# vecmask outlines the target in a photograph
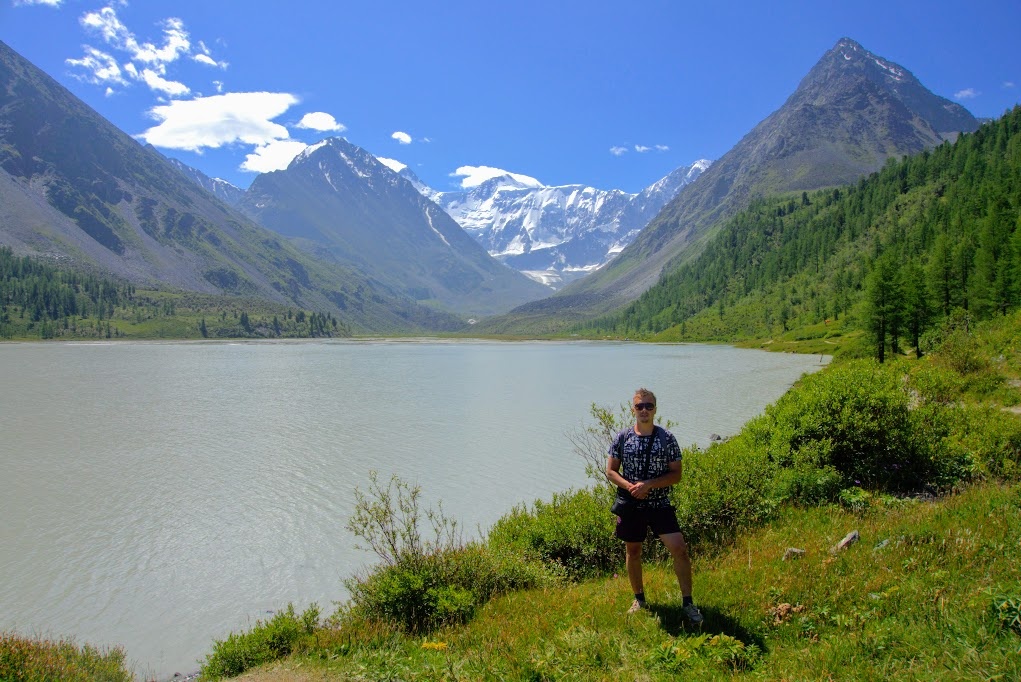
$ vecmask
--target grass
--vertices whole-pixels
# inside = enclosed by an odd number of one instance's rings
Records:
[[[59,680],[73,682],[129,682],[134,679],[125,666],[125,655],[123,649],[117,648],[107,650],[99,649],[88,644],[79,645],[70,639],[52,640],[25,637],[16,633],[0,632],[0,680],[7,682],[47,682]]]
[[[730,548],[712,557],[695,557],[696,593],[707,621],[697,630],[682,620],[674,575],[665,565],[646,566],[646,589],[651,609],[635,616],[623,615],[632,598],[623,574],[553,589],[513,592],[489,602],[471,622],[423,636],[403,635],[379,623],[340,620],[320,629],[302,653],[243,674],[242,680],[625,680],[726,679],[813,680],[837,679],[932,680],[1021,679],[1021,634],[1001,614],[1017,608],[1021,594],[1021,487],[987,483],[935,501],[876,499],[859,514],[834,506],[787,510],[782,518],[756,531],[740,535]],[[836,555],[829,550],[851,530],[858,530],[862,540]],[[782,559],[788,546],[806,550],[799,560]]]

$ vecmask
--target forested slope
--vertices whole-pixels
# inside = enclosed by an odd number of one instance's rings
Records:
[[[587,333],[673,340],[730,340],[746,337],[765,337],[791,329],[843,319],[888,345],[902,339],[914,342],[924,330],[958,307],[981,319],[1018,306],[1021,289],[1021,109],[1017,107],[1002,118],[929,151],[887,163],[882,170],[851,186],[758,200],[727,222],[698,258],[663,276],[657,284],[622,312],[582,327]]]

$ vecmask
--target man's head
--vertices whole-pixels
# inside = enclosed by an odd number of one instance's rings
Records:
[[[651,422],[654,416],[656,408],[656,396],[649,390],[644,388],[640,388],[635,391],[631,404],[633,413],[639,423],[646,422]]]

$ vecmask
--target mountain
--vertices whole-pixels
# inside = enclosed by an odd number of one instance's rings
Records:
[[[237,206],[246,191],[225,180],[218,178],[212,178],[198,170],[176,159],[168,157],[168,161],[189,179],[230,206]]]
[[[259,297],[308,309],[333,312],[354,331],[408,331],[458,328],[463,324],[456,318],[415,304],[352,268],[317,261],[196,186],[162,156],[126,135],[5,44],[0,42],[0,245],[10,246],[16,254],[42,256],[70,267],[107,274],[146,287]]]
[[[286,169],[256,176],[239,207],[260,224],[290,239],[318,257],[355,268],[415,300],[469,315],[482,316],[505,312],[515,306],[545,296],[550,290],[495,260],[446,213],[420,193],[413,185],[367,152],[341,138],[331,138],[303,150]]]
[[[528,320],[582,320],[619,307],[632,300],[690,256],[720,221],[746,206],[753,198],[786,192],[798,192],[850,183],[881,168],[887,159],[915,153],[953,139],[961,132],[977,130],[978,122],[966,109],[928,91],[907,69],[875,55],[848,38],[843,38],[815,64],[783,106],[761,122],[693,183],[682,190],[620,255],[604,268],[564,288],[553,297],[518,308],[503,323],[507,329]]]
[[[580,185],[546,186],[533,178],[516,174],[501,175],[466,190],[437,193],[418,184],[420,191],[437,203],[496,258],[538,281],[556,288],[599,268],[620,252],[678,191],[699,176],[712,162],[701,160],[689,166],[679,168],[638,194],[629,194],[619,190],[601,190]]]

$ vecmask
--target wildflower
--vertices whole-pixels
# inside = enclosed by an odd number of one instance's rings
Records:
[[[434,642],[424,641],[421,646],[422,649],[439,650],[445,650],[448,646],[446,642]]]

